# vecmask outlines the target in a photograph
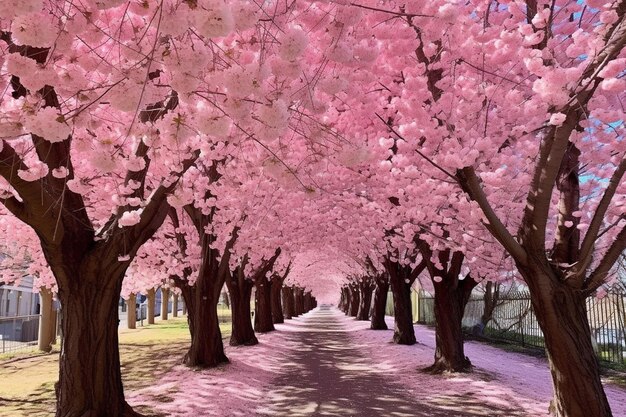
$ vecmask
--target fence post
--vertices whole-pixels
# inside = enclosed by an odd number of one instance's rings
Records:
[[[526,341],[524,337],[524,325],[522,324],[522,320],[524,320],[524,311],[526,308],[525,303],[521,302],[520,305],[521,310],[520,312],[519,319],[517,323],[520,330],[520,333],[522,337],[522,346],[526,346]],[[532,309],[532,305],[531,303],[531,307]]]

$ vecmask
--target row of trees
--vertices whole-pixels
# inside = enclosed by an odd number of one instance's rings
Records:
[[[584,300],[613,279],[616,261],[626,248],[624,104],[625,85],[626,1],[490,0],[407,2],[365,0],[361,2],[267,2],[207,0],[162,0],[153,2],[24,0],[0,5],[0,123],[1,231],[7,242],[5,263],[28,264],[40,287],[56,291],[64,310],[64,345],[57,388],[57,416],[118,416],[135,414],[124,402],[117,347],[117,298],[172,280],[187,301],[193,338],[185,363],[206,367],[225,360],[215,310],[221,288],[226,284],[233,299],[248,299],[252,285],[259,285],[260,304],[272,304],[271,275],[285,276],[291,259],[311,258],[292,270],[287,279],[331,300],[348,275],[385,276],[394,295],[396,343],[415,344],[410,313],[410,286],[421,275],[432,282],[437,296],[438,349],[444,359],[432,371],[469,367],[455,336],[465,297],[477,281],[499,281],[513,270],[527,284],[546,343],[555,389],[554,414],[560,417],[611,416],[591,344]],[[237,326],[245,343],[254,340],[246,326]],[[250,313],[239,301],[235,321]],[[259,328],[269,328],[268,314],[259,314]],[[313,262],[309,253],[329,255]]]

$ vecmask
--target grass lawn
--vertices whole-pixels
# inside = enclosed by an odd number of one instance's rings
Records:
[[[41,417],[53,415],[55,408],[54,385],[58,378],[58,362],[59,346],[56,345],[51,353],[45,354],[30,350],[0,356],[0,417]],[[177,317],[164,322],[159,321],[154,325],[139,327],[133,330],[121,329],[119,334],[122,376],[125,390],[133,390],[151,384],[161,375],[180,362],[189,344],[190,338],[186,317]],[[230,335],[230,322],[220,323],[222,334],[225,338]],[[149,410],[136,410],[145,412]]]

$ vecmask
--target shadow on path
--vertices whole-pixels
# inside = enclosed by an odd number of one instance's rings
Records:
[[[443,403],[441,407],[422,403],[411,395],[371,363],[349,339],[349,335],[338,319],[335,312],[323,306],[303,319],[298,331],[291,333],[291,337],[299,339],[303,348],[295,351],[294,355],[285,366],[285,373],[272,382],[274,387],[268,392],[267,406],[256,411],[258,415],[289,417],[328,416],[357,416],[361,417],[390,416],[448,417],[455,416],[464,417],[495,414],[486,414],[475,408],[471,398],[464,406],[469,408],[469,413]]]

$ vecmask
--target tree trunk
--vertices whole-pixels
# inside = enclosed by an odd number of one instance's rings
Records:
[[[522,274],[533,274],[534,279],[526,281],[533,284],[530,292],[533,309],[544,335],[549,364],[553,382],[554,397],[550,407],[552,414],[557,417],[611,417],[612,413],[601,382],[599,364],[591,342],[592,338],[588,320],[585,297],[566,284],[558,282],[554,277],[538,268],[533,270],[524,270],[518,267]]]
[[[161,320],[164,320],[162,321],[168,320],[169,306],[169,293],[170,295],[169,289],[162,287],[161,290]]]
[[[494,311],[498,303],[499,299],[500,284],[489,281],[485,287],[485,292],[483,296],[483,314],[481,315],[480,322],[475,325],[472,330],[473,334],[480,336],[484,336],[484,331],[488,323],[492,320]]]
[[[306,313],[312,310],[312,297],[310,292],[304,294],[304,312]]]
[[[121,376],[118,343],[118,305],[122,279],[104,279],[94,276],[81,276],[81,283],[89,282],[89,285],[76,285],[70,292],[59,288],[59,298],[61,303],[62,319],[63,348],[60,356],[59,367],[59,380],[55,386],[57,397],[56,417],[78,417],[131,416],[136,415],[125,401]]]
[[[179,295],[176,293],[174,293],[172,299],[172,306],[173,304],[172,311],[172,317],[178,317],[178,305]]]
[[[269,332],[275,330],[272,317],[271,300],[271,285],[267,278],[261,277],[257,282],[255,294],[255,306],[254,327],[254,331],[262,333]]]
[[[440,282],[433,281],[435,292],[434,306],[436,323],[436,347],[434,364],[425,370],[432,373],[455,372],[469,372],[472,366],[470,360],[464,355],[464,345],[462,327],[462,320],[465,308],[472,290],[476,284],[472,277],[467,277],[463,280],[458,280],[458,276],[445,275]]]
[[[342,287],[341,289],[340,296],[340,300],[337,307],[341,311],[345,313],[346,313],[347,303],[346,287]]]
[[[294,291],[295,312],[295,316],[299,316],[303,314],[304,314],[304,299],[303,295],[304,291],[302,288],[296,287]]]
[[[249,346],[259,344],[252,327],[250,303],[253,284],[252,281],[245,279],[238,279],[235,277],[232,279],[228,279],[227,284],[230,296],[232,317],[232,331],[230,341],[230,346],[237,346],[242,345]]]
[[[284,323],[284,319],[283,308],[281,300],[281,295],[283,287],[282,279],[278,278],[271,279],[271,303],[272,319],[274,324],[280,323]]]
[[[370,314],[372,302],[372,297],[373,287],[371,282],[369,278],[363,280],[359,283],[360,299],[358,311],[356,316],[357,320],[361,320],[366,321],[370,319]]]
[[[53,343],[56,327],[56,314],[53,305],[53,293],[47,288],[40,288],[39,297],[40,295],[40,316],[38,338],[38,347],[41,351],[48,352],[52,351],[52,343]]]
[[[284,315],[285,319],[292,319],[295,315],[295,308],[294,299],[293,288],[288,286],[283,286],[282,291],[283,303]]]
[[[155,322],[155,290],[156,289],[152,288],[148,290],[147,299],[148,304],[147,307],[147,320],[148,324],[154,324]]]
[[[351,299],[349,315],[353,317],[357,317],[360,301],[360,296],[358,288],[356,284],[352,284],[351,286],[350,284]]]
[[[346,298],[344,308],[344,312],[346,316],[350,315],[352,300],[352,292],[349,286],[345,289],[346,294]]]
[[[389,271],[390,281],[390,285],[393,293],[394,315],[394,329],[393,342],[398,344],[407,345],[412,345],[416,343],[415,333],[413,325],[411,297],[411,285],[405,282],[407,278],[401,273],[393,270]]]
[[[127,325],[128,329],[136,329],[136,295],[133,293],[131,293],[128,298],[127,303]]]
[[[373,330],[387,330],[388,328],[385,319],[385,314],[389,285],[389,280],[385,277],[376,277],[376,286],[374,294],[374,299],[372,307],[371,322],[370,328]]]
[[[212,275],[209,267],[206,271],[201,267],[196,283],[190,288],[188,321],[190,329],[191,339],[190,347],[183,359],[184,364],[191,367],[205,368],[214,367],[223,363],[228,363],[228,359],[225,354],[217,311],[217,306],[223,282],[220,278]]]

